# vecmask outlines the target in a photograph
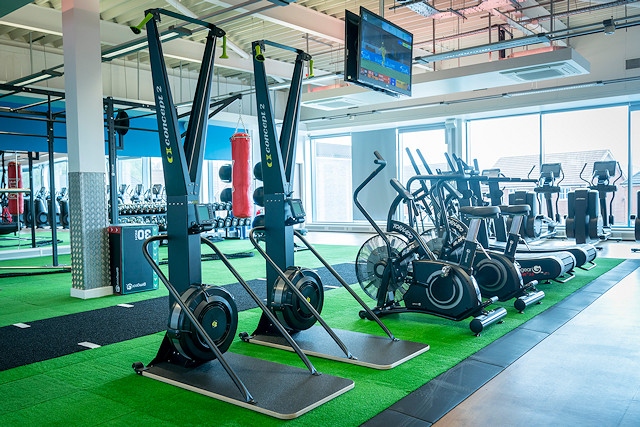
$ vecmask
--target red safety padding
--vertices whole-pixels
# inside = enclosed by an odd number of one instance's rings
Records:
[[[250,161],[251,153],[251,143],[250,136],[246,133],[237,132],[231,136],[232,166],[232,212],[234,217],[239,218],[247,218],[251,217],[252,206],[250,190],[251,182],[251,165]]]
[[[20,163],[12,161],[8,163],[8,188],[22,188],[22,176]],[[8,207],[11,214],[16,215],[23,214],[24,210],[23,193],[8,193]]]

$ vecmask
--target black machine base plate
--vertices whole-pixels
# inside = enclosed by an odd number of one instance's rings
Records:
[[[350,360],[321,326],[315,326],[311,328],[291,335],[305,354],[381,370],[390,369],[429,350],[430,345],[408,341],[393,341],[386,337],[377,336],[345,330],[333,330],[336,334],[345,344],[355,358]],[[247,342],[293,351],[285,339],[281,336],[275,335],[261,334],[247,337]]]
[[[208,396],[225,402],[280,419],[293,419],[352,389],[355,385],[352,380],[325,374],[314,376],[306,369],[289,366],[232,353],[225,353],[225,358],[233,368],[254,398],[255,404],[245,402],[240,392],[222,366],[216,359],[194,368],[188,368],[164,362],[146,368],[140,371],[141,375]]]

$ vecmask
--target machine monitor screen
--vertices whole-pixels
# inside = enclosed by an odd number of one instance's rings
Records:
[[[413,53],[413,35],[392,23],[362,7],[359,16],[347,11],[345,19],[345,80],[392,95],[402,95],[411,96],[411,84]]]
[[[552,164],[543,164],[541,168],[541,174],[545,176],[551,176],[551,174],[555,177],[559,177],[561,174],[562,169],[561,164],[562,163],[554,163]]]
[[[500,177],[500,169],[498,168],[494,168],[496,169],[487,169],[482,171],[482,176],[484,176],[490,178],[496,178]]]
[[[201,224],[209,222],[211,218],[210,217],[209,205],[207,204],[197,204],[196,207],[196,216],[197,222]]]
[[[303,207],[302,202],[300,199],[289,199],[289,204],[291,208],[291,213],[294,218],[304,218],[306,214]]]
[[[594,162],[593,175],[596,176],[605,178],[612,177],[616,174],[616,167],[617,163],[614,159],[613,161],[598,161]]]
[[[305,221],[305,217],[306,215],[302,203],[301,199],[287,199],[287,209],[285,209],[285,225],[292,225],[301,223]]]

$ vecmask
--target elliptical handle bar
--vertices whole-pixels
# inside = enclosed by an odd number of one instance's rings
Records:
[[[582,176],[588,164],[589,163],[585,163],[579,174],[579,178],[586,183],[587,183],[588,187],[589,185],[593,185],[593,183],[583,178],[583,176]]]
[[[373,152],[376,157],[376,160],[374,160],[374,163],[377,164],[384,166],[382,167],[386,166],[386,161],[377,150]]]
[[[617,178],[613,181],[612,185],[614,185],[615,186],[619,179],[620,180],[622,177],[622,170],[620,165],[618,161],[616,161],[616,164],[619,172],[620,172]]]
[[[398,194],[407,202],[413,201],[414,199],[414,195],[407,190],[396,178],[391,178],[390,181],[391,186],[395,189]]]
[[[531,174],[532,173],[536,166],[535,163],[530,170],[527,175],[527,179],[532,179],[530,178]],[[539,180],[535,180],[536,183]]]

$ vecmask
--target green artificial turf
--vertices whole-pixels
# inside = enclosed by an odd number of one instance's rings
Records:
[[[355,383],[355,388],[302,416],[290,421],[282,421],[144,377],[134,374],[130,364],[137,361],[147,363],[154,357],[164,334],[160,333],[0,372],[0,424],[9,426],[62,425],[208,426],[321,426],[330,423],[342,426],[357,426],[506,333],[534,317],[621,262],[615,259],[598,259],[598,266],[588,272],[578,270],[576,278],[564,284],[553,283],[539,286],[547,295],[541,304],[530,307],[522,314],[516,312],[510,303],[501,304],[509,311],[503,323],[488,327],[480,337],[474,337],[468,327],[468,321],[455,322],[415,313],[384,317],[384,322],[399,339],[427,343],[432,347],[429,351],[390,370],[382,371],[311,357],[312,361],[320,372],[352,379]],[[382,335],[382,331],[374,322],[358,319],[359,307],[343,288],[327,292],[322,315],[331,327]],[[245,343],[236,338],[229,351],[296,366],[304,367],[294,353]],[[260,313],[255,309],[239,313],[238,331],[253,331]],[[278,387],[276,383],[264,387]]]
[[[0,327],[17,323],[26,323],[47,318],[91,310],[168,295],[166,288],[161,283],[158,290],[125,295],[114,295],[101,298],[86,300],[70,297],[71,273],[60,273],[34,276],[0,278]],[[231,263],[246,281],[266,276],[265,262],[248,240],[226,240],[215,244],[225,254],[253,252],[253,257],[229,259]],[[202,278],[205,283],[220,286],[237,282],[235,278],[220,260],[202,262]],[[317,251],[331,264],[336,264],[355,261],[358,246],[313,245]],[[17,266],[45,266],[51,264],[51,256],[25,259],[0,261],[0,267]],[[297,265],[312,268],[321,267],[320,263],[309,250],[296,252],[295,261]],[[60,255],[59,260],[60,265],[70,265],[70,255]],[[167,248],[163,246],[159,251],[159,262],[167,259]],[[202,255],[213,253],[209,247],[202,246]],[[167,274],[167,266],[162,264],[162,270]],[[17,271],[0,269],[0,273]],[[36,270],[23,270],[31,272]]]
[[[0,236],[0,251],[13,251],[33,248],[32,247],[32,237],[30,229],[23,229],[14,234],[8,234]],[[52,235],[50,229],[38,229],[36,232],[36,244],[38,248],[51,248]],[[70,239],[68,229],[57,229],[56,234],[58,246],[65,245],[69,245]]]

